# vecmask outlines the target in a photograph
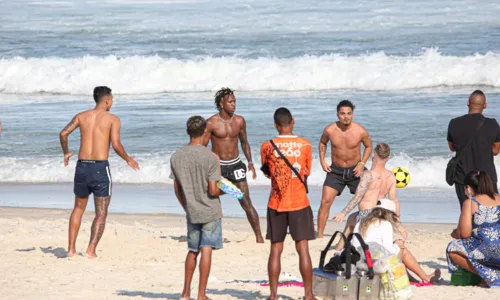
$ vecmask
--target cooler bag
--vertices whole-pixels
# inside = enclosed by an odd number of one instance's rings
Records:
[[[359,279],[357,276],[351,276],[351,253],[350,251],[351,245],[342,232],[336,231],[321,254],[320,258],[319,267],[313,269],[313,295],[320,297],[325,300],[357,300]],[[326,273],[324,263],[326,255],[330,248],[332,243],[337,236],[339,234],[344,241],[345,262],[345,271],[340,270],[334,271],[330,269],[326,269]]]
[[[375,300],[379,299],[380,288],[381,284],[380,276],[374,274],[372,257],[368,246],[362,238],[360,234],[356,233],[351,233],[349,236],[348,241],[351,241],[354,236],[357,238],[361,245],[362,250],[363,250],[367,267],[367,271],[362,270],[358,270],[356,274],[359,279],[358,290],[358,300]]]

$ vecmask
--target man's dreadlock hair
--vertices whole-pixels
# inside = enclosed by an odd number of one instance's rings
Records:
[[[231,95],[235,92],[229,88],[224,88],[223,86],[215,95],[215,101],[216,109],[220,111],[221,109],[220,103],[224,98],[224,97],[228,95]]]

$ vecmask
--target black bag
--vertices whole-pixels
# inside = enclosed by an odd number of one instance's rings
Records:
[[[343,268],[342,264],[346,264],[348,254],[349,255],[351,256],[351,264],[356,264],[361,258],[361,256],[359,252],[351,245],[350,245],[348,249],[344,249],[344,250],[340,255],[336,255],[332,257],[328,263],[323,267],[323,272],[328,273],[334,273],[340,271],[347,271]],[[347,269],[347,264],[346,267]]]
[[[374,279],[373,263],[369,249],[368,245],[364,241],[359,233],[351,233],[347,239],[341,231],[336,231],[330,240],[326,247],[321,253],[319,267],[319,269],[325,273],[334,273],[338,271],[344,271],[346,278],[350,278],[351,270],[351,264],[356,264],[361,258],[360,254],[351,243],[352,238],[355,236],[358,240],[363,250],[365,255],[365,259],[368,269],[368,276],[370,279]],[[324,265],[324,261],[327,253],[330,248],[332,243],[335,239],[339,233],[344,241],[344,251],[339,255],[335,256],[331,258],[328,264]],[[345,264],[346,268],[345,271],[342,264]]]
[[[478,125],[473,135],[469,140],[465,147],[461,150],[460,154],[455,156],[450,159],[447,165],[446,172],[446,182],[451,186],[453,185],[455,181],[456,171],[457,166],[466,151],[466,150],[472,143],[479,130],[485,122],[486,118],[484,118]]]
[[[304,176],[304,179],[302,179],[299,173],[292,165],[288,160],[281,152],[271,138],[270,142],[274,148],[276,152],[280,155],[287,165],[294,173],[300,181],[304,184],[306,191],[308,194],[307,176]],[[270,176],[270,172],[268,164],[264,163],[260,168],[263,173],[268,177]]]
[[[266,177],[270,177],[270,172],[269,167],[267,163],[264,164],[263,163],[260,169]]]
[[[351,245],[342,232],[336,231],[329,241],[327,245],[323,251],[321,251],[320,259],[318,269],[325,273],[333,273],[336,271],[343,271],[345,270],[339,265],[345,262],[346,266],[346,271],[345,275],[348,280],[351,275],[351,260],[352,258],[351,251],[347,252],[346,249],[351,249]],[[343,258],[340,258],[340,263],[337,261],[335,256],[331,258],[329,263],[325,265],[324,263],[327,252],[330,250],[331,245],[337,236],[340,235],[344,242],[344,247]]]

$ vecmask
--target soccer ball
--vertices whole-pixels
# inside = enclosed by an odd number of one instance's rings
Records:
[[[392,170],[393,174],[394,173],[396,180],[396,187],[399,188],[403,188],[407,186],[409,184],[410,180],[410,175],[407,169],[401,167],[397,167]]]

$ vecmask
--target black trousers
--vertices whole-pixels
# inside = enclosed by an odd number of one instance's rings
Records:
[[[460,204],[460,208],[462,208],[463,202],[468,199],[468,195],[465,192],[465,187],[464,185],[459,183],[455,183],[455,188],[458,199]],[[494,183],[494,190],[498,195],[498,192],[497,183]]]

